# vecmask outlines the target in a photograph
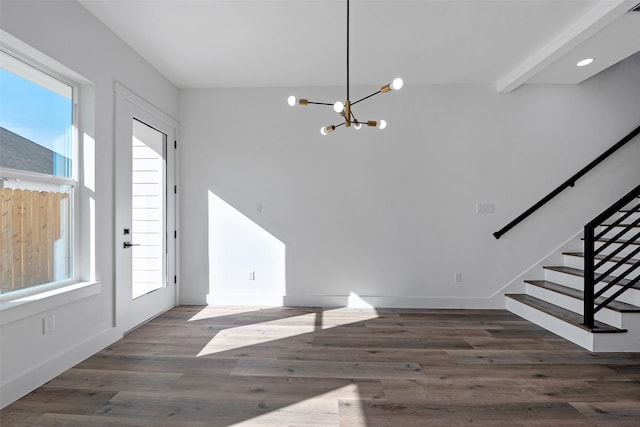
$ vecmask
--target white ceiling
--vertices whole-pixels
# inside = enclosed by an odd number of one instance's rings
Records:
[[[382,85],[398,75],[411,84],[495,84],[498,90],[509,91],[524,83],[577,83],[640,50],[640,13],[627,13],[639,0],[351,0],[350,47],[351,85]],[[346,0],[80,0],[81,4],[111,29],[179,88],[233,87],[322,86],[344,85],[346,81]],[[586,55],[597,58],[593,65],[578,70],[574,63]]]

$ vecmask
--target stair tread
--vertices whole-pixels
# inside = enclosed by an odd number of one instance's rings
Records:
[[[584,277],[584,272],[583,270],[565,266],[544,266],[543,269],[546,269],[576,276],[580,277]],[[614,276],[607,276],[601,281],[609,283],[617,278]],[[629,279],[623,279],[616,285],[623,286],[629,283]],[[637,283],[631,288],[640,290],[640,283]]]
[[[584,252],[578,252],[563,252],[563,256],[564,255],[579,257],[584,258]],[[640,262],[640,259],[636,259],[632,258],[628,260],[627,259],[626,264],[634,264]],[[622,257],[612,257],[610,261],[618,263],[619,262],[624,258]],[[603,260],[606,256],[607,255],[597,255],[596,254],[595,259],[599,260]]]
[[[553,282],[544,280],[526,280],[523,282],[530,284],[578,299],[584,301],[584,295],[583,291]],[[640,313],[640,307],[630,304],[618,301],[612,301],[606,306],[611,310],[623,313]],[[601,297],[596,299],[596,304],[603,302],[607,298]]]
[[[594,328],[589,328],[582,324],[583,316],[555,305],[526,294],[506,294],[505,296],[512,299],[555,317],[563,321],[593,333],[615,333],[628,332],[624,329],[620,329],[595,320]]]

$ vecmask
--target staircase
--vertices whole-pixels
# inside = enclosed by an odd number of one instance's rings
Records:
[[[525,280],[525,294],[506,294],[506,308],[512,312],[593,352],[603,352],[640,351],[640,207],[639,186],[585,227],[581,250],[563,252],[563,265],[543,266],[543,279]],[[587,290],[590,285],[595,295],[592,303],[585,304],[585,266],[596,273],[587,282]],[[587,311],[594,310],[595,314],[593,322],[584,316],[585,306]],[[609,297],[626,287],[625,291],[608,302]],[[585,259],[585,251],[594,255]]]

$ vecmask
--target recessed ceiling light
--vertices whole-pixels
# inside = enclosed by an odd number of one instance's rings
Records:
[[[591,64],[594,60],[594,58],[587,58],[580,61],[576,64],[578,67],[582,67]]]

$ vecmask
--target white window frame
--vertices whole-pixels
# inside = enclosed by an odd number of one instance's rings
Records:
[[[87,240],[82,238],[82,234],[90,231],[87,227],[96,220],[87,217],[96,213],[90,210],[88,198],[84,193],[84,159],[82,147],[85,131],[91,128],[90,134],[94,134],[94,118],[95,104],[93,83],[4,31],[0,29],[0,49],[11,56],[58,80],[72,88],[72,169],[70,178],[6,168],[0,168],[0,178],[17,179],[28,181],[70,185],[74,188],[71,193],[72,217],[72,273],[70,278],[61,281],[36,285],[6,293],[0,295],[0,326],[97,294],[101,292],[101,283],[95,280],[95,272],[89,266],[95,264],[95,260],[84,254]]]

